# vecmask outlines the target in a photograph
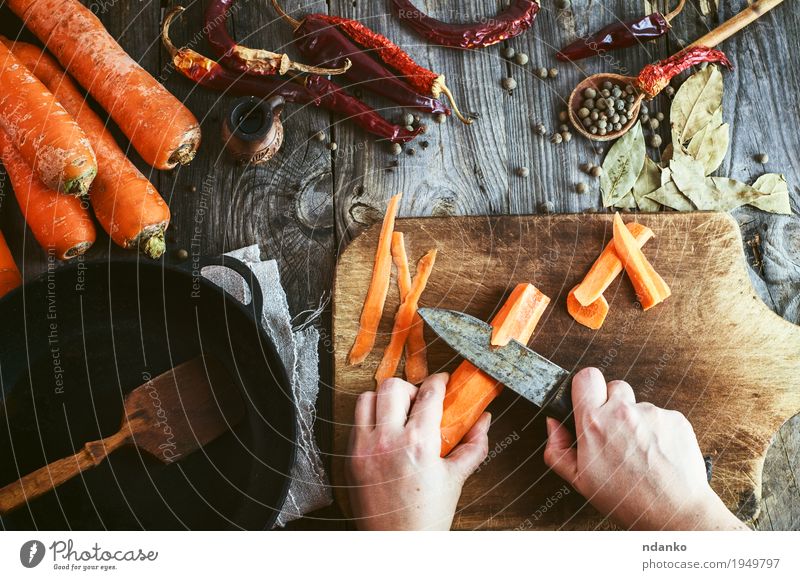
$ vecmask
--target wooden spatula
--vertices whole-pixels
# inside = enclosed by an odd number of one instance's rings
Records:
[[[124,415],[120,431],[108,437],[88,443],[75,455],[58,460],[0,489],[0,515],[4,515],[60,485],[84,471],[99,465],[110,453],[122,446],[132,444],[168,464],[177,461],[225,433],[242,418],[244,412],[241,399],[227,372],[218,361],[198,357],[167,371],[130,392],[124,399]]]

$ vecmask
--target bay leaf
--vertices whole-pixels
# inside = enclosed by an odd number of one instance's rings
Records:
[[[729,146],[730,134],[730,126],[726,123],[712,129],[707,129],[704,134],[695,157],[699,162],[703,164],[705,175],[709,175],[718,169],[727,154]],[[698,136],[696,135],[691,142],[693,143]]]
[[[753,201],[762,195],[755,189],[751,186],[743,182],[731,178],[723,177],[708,177],[706,180],[706,193],[702,199],[702,206],[696,202],[695,203],[700,210],[729,211]]]
[[[645,153],[645,143],[640,121],[630,129],[630,130],[616,141],[609,150],[603,163],[600,183],[604,207],[613,206],[631,191],[644,163]]]
[[[671,142],[665,146],[661,154],[660,161],[662,167],[667,167],[672,157],[673,153],[673,147],[674,147],[672,142]]]
[[[660,204],[675,210],[683,212],[694,211],[696,208],[688,198],[682,194],[673,181],[669,181],[656,190],[645,197]]]
[[[752,184],[752,187],[763,195],[750,202],[750,205],[767,212],[791,215],[791,210],[788,185],[783,174],[769,173],[761,176]]]
[[[683,145],[692,139],[696,133],[709,123],[715,112],[722,106],[723,88],[722,74],[717,66],[709,65],[688,78],[676,93],[671,105],[670,114],[671,127],[674,146]]]
[[[624,209],[637,209],[637,204],[636,200],[632,191],[631,191],[613,204],[615,208]]]
[[[670,162],[671,177],[673,181],[682,194],[689,198],[696,207],[701,210],[706,209],[707,199],[712,197],[712,193],[709,190],[709,186],[706,182],[703,164],[691,157],[676,150],[673,158]]]
[[[697,158],[699,149],[706,134],[710,131],[712,131],[723,124],[722,107],[719,107],[714,113],[708,123],[694,135],[685,149],[690,156]]]
[[[646,196],[658,189],[661,185],[661,168],[653,161],[649,157],[645,157],[644,163],[641,171],[633,187],[632,193],[638,209],[644,212],[656,212],[660,210],[660,204],[651,199],[647,198]]]

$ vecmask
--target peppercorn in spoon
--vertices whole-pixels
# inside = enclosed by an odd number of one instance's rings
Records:
[[[636,122],[643,99],[651,100],[666,87],[672,78],[693,65],[705,62],[717,62],[731,69],[731,64],[722,52],[713,48],[784,1],[782,0],[758,0],[747,8],[671,57],[644,67],[637,77],[633,77],[609,73],[601,73],[589,76],[578,84],[570,95],[568,103],[569,118],[578,133],[591,140],[604,141],[616,139],[627,132]]]

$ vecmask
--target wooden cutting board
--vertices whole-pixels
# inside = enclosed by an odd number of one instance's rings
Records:
[[[800,411],[800,328],[773,314],[754,292],[749,281],[738,225],[729,215],[713,213],[638,215],[636,219],[653,229],[656,237],[645,246],[645,253],[673,290],[672,298],[646,313],[637,308],[631,285],[623,274],[604,294],[612,308],[601,331],[592,331],[575,323],[565,310],[566,293],[577,284],[612,235],[612,216],[595,214],[543,216],[398,219],[396,229],[404,232],[410,260],[416,261],[428,248],[439,248],[437,262],[421,304],[464,311],[487,321],[517,282],[532,282],[553,300],[529,345],[567,370],[593,365],[602,369],[608,379],[624,379],[633,385],[638,399],[683,412],[694,426],[703,454],[713,457],[713,487],[731,509],[746,521],[758,515],[764,457],[772,438],[782,423]],[[542,456],[545,433],[544,419],[535,407],[507,389],[491,406],[490,455],[465,486],[453,527],[460,529],[583,529],[610,526],[580,496],[544,466]],[[340,505],[348,511],[342,468],[356,395],[374,387],[372,375],[386,343],[399,298],[395,283],[391,287],[376,348],[362,366],[348,366],[345,358],[353,342],[372,267],[380,225],[375,225],[349,245],[339,259],[334,293],[335,375],[334,408],[335,433],[334,480]],[[431,371],[454,369],[459,359],[426,329]]]

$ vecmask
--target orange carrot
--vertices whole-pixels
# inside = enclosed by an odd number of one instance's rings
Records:
[[[405,298],[398,309],[395,320],[390,342],[385,351],[375,376],[376,381],[378,385],[387,378],[394,376],[402,355],[403,349],[412,327],[418,306],[418,302],[424,290],[434,265],[437,251],[433,249],[420,259],[415,277]]]
[[[197,120],[187,108],[123,50],[88,7],[83,6],[78,0],[6,0],[7,5],[45,45],[56,58],[111,116],[145,161],[157,169],[171,169],[179,163],[188,163],[194,156],[200,141],[200,130]]]
[[[13,257],[1,231],[0,234],[0,298],[15,288],[21,285],[22,279]]]
[[[382,316],[386,297],[390,283],[392,262],[391,253],[391,242],[395,219],[402,193],[392,197],[388,205],[381,230],[370,283],[362,310],[360,320],[359,329],[349,355],[349,364],[354,365],[363,362],[374,346],[378,326]]]
[[[0,36],[0,41],[7,44],[17,58],[47,86],[69,113],[73,115],[88,137],[97,157],[99,170],[90,190],[90,200],[98,221],[115,243],[127,249],[139,247],[151,258],[159,258],[165,250],[164,232],[169,223],[170,213],[167,205],[153,186],[126,156],[107,129],[105,123],[94,113],[70,78],[49,55],[41,49],[32,45],[20,42],[12,43]]]
[[[440,455],[445,456],[456,446],[475,423],[489,404],[503,389],[502,385],[467,361],[463,361],[450,377],[446,391],[441,429],[442,446]],[[550,300],[529,283],[521,286],[531,286],[532,290],[519,290],[519,285],[511,294],[505,305],[492,321],[492,326],[511,325],[521,332],[513,338],[525,344],[529,341],[535,328],[535,324],[523,324],[507,315],[511,313],[538,312],[537,301]],[[514,308],[516,301],[527,301],[532,302],[526,308]]]
[[[616,252],[625,268],[627,274],[633,285],[643,310],[647,310],[660,303],[671,295],[671,291],[660,275],[656,272],[641,250],[634,237],[625,226],[620,216],[617,212],[614,217],[613,238]]]
[[[96,233],[86,202],[77,197],[62,194],[49,188],[36,176],[15,147],[7,133],[0,128],[0,156],[8,174],[18,203],[22,213],[36,240],[47,253],[51,252],[59,259],[65,260],[81,255],[89,249],[95,241]]]
[[[76,122],[58,102],[55,97],[4,45],[0,44],[0,128],[7,133],[27,164],[31,167],[48,188],[66,193],[81,195],[86,193],[97,171],[97,166],[94,153],[85,135]]]
[[[623,266],[614,248],[613,238],[606,246],[580,284],[573,290],[575,298],[581,306],[589,306],[596,302],[614,280],[623,270]],[[627,224],[627,228],[636,239],[640,248],[655,235],[651,229],[639,223],[633,222]]]
[[[517,285],[501,309],[492,321],[493,330],[491,340],[492,346],[504,346],[518,336],[531,336],[533,332],[550,301],[548,297],[531,284],[524,283]]]
[[[609,311],[609,305],[602,293],[597,300],[588,306],[582,306],[575,297],[577,286],[570,291],[567,300],[567,309],[569,314],[579,323],[591,329],[596,330],[601,327]]]
[[[423,322],[419,314],[415,313],[406,344],[405,369],[406,380],[414,385],[423,381],[428,375],[427,358],[426,354],[427,348],[424,337],[424,327]],[[412,282],[404,242],[404,234],[400,232],[393,232],[391,251],[397,271],[397,276],[401,302],[406,299],[411,287]]]

